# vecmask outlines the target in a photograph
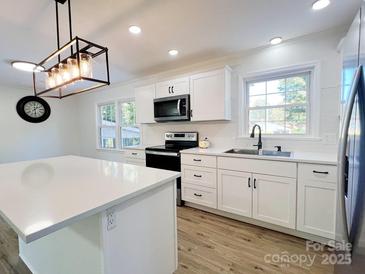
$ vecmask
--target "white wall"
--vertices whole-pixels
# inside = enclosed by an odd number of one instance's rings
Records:
[[[243,147],[250,146],[257,141],[247,138],[239,138],[239,99],[240,85],[239,76],[244,76],[251,73],[310,62],[320,62],[320,88],[314,91],[320,93],[320,114],[318,118],[320,123],[319,139],[308,140],[264,139],[264,147],[270,148],[276,145],[282,145],[284,149],[294,151],[313,151],[331,153],[336,153],[337,147],[336,143],[339,121],[338,117],[340,86],[341,59],[336,47],[345,33],[345,29],[338,29],[315,34],[290,41],[275,47],[267,47],[212,61],[198,64],[162,73],[120,85],[113,85],[104,90],[84,95],[78,97],[78,107],[80,115],[80,144],[81,154],[87,156],[115,160],[122,160],[122,154],[118,152],[112,152],[96,150],[96,143],[95,114],[96,104],[118,98],[133,98],[134,87],[152,83],[161,80],[194,72],[200,72],[228,65],[234,69],[232,100],[233,116],[232,121],[226,122],[214,122],[194,123],[188,122],[163,124],[143,125],[143,144],[163,144],[163,133],[167,131],[182,131],[187,130],[200,132],[200,136],[208,137],[215,146],[234,147]]]
[[[31,124],[21,119],[16,112],[16,104],[20,98],[31,94],[30,90],[23,90],[6,87],[0,87],[0,163],[12,162],[17,161],[71,154],[78,154],[79,150],[79,145],[77,123],[77,119],[75,119],[76,101],[70,98],[62,101],[56,99],[48,100],[51,106],[51,116],[47,121],[39,124]]]

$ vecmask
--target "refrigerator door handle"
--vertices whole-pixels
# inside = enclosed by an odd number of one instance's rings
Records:
[[[344,116],[340,137],[339,143],[338,160],[338,191],[339,195],[338,199],[341,219],[341,228],[344,235],[342,235],[345,241],[349,242],[349,229],[347,223],[347,217],[345,197],[345,177],[344,177],[346,165],[346,154],[348,139],[348,133],[349,127],[357,93],[361,83],[363,70],[363,66],[361,65],[357,68],[351,88],[349,98]]]

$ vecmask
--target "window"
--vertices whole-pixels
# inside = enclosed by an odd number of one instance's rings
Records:
[[[136,146],[140,144],[140,129],[136,124],[136,108],[135,103],[134,101],[130,101],[128,102],[121,102],[120,105],[120,143],[122,148],[127,147]]]
[[[111,149],[115,149],[116,147],[116,110],[115,105],[113,102],[112,104],[108,104],[102,105],[99,106],[99,142],[100,148]]]
[[[103,149],[121,149],[125,147],[135,146],[140,144],[141,137],[140,128],[136,124],[136,115],[135,102],[131,100],[116,102],[98,105],[98,133],[99,147]]]
[[[278,77],[269,77],[264,79],[249,81],[247,83],[247,95],[246,99],[247,119],[247,129],[249,132],[256,123],[261,126],[263,134],[272,135],[308,135],[310,130],[309,127],[309,105],[311,71],[301,73],[289,74]]]

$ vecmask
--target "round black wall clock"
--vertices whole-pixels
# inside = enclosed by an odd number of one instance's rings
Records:
[[[16,107],[17,112],[22,119],[28,122],[33,123],[40,123],[46,121],[49,117],[51,113],[51,109],[48,103],[43,99],[39,97],[33,96],[26,96],[19,100]]]

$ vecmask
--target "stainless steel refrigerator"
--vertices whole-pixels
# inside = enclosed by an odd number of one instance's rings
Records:
[[[339,254],[347,254],[351,259],[351,263],[338,257],[335,269],[335,273],[365,273],[365,84],[364,80],[365,52],[365,3],[361,8],[351,26],[342,44],[343,67],[342,72],[341,120],[341,130],[339,143],[338,164],[338,189],[336,231],[336,240],[343,245],[337,245],[343,249]],[[350,249],[346,243],[350,243],[352,247]]]

